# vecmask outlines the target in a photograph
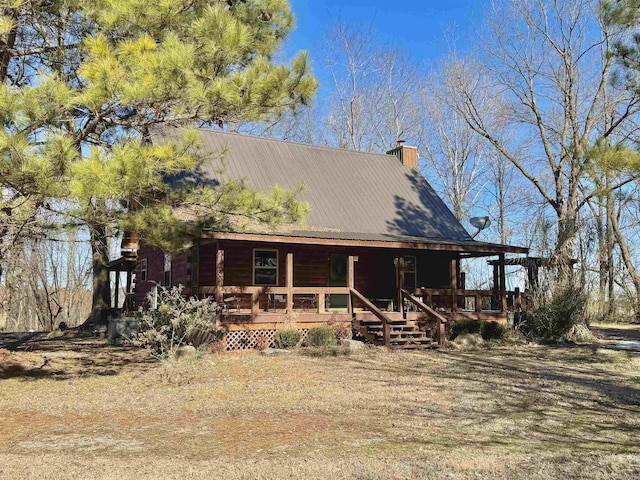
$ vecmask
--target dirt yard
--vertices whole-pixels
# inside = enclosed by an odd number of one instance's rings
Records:
[[[0,350],[0,478],[78,479],[217,478],[229,479],[330,478],[388,479],[394,478],[511,479],[519,478],[620,479],[640,478],[640,353],[607,350],[598,345],[565,347],[525,346],[464,351],[447,350],[422,353],[396,353],[373,348],[344,357],[310,357],[295,353],[268,357],[255,353],[212,355],[170,363],[158,363],[140,351],[107,347],[101,339],[64,339],[28,341],[25,351]],[[631,340],[640,330],[602,327],[603,334]]]

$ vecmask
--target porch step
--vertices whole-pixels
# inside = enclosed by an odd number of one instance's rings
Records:
[[[390,332],[390,343],[389,348],[393,349],[410,350],[420,350],[437,348],[438,344],[434,339],[428,336],[415,325],[415,321],[408,322],[404,319],[393,319],[388,322]],[[381,321],[377,319],[370,319],[366,320],[354,319],[354,328],[365,338],[372,343],[379,345],[384,345],[384,329]]]
[[[390,325],[390,329],[392,332],[413,331],[415,330],[415,326],[413,325]],[[383,325],[381,324],[379,325],[367,325],[366,328],[370,331],[382,331],[383,329]]]
[[[392,345],[390,348],[393,350],[416,350],[435,349],[439,348],[438,342],[431,342],[426,348],[424,344],[414,344]]]
[[[373,326],[378,325],[382,325],[382,324],[381,320],[377,319],[357,319],[356,321],[364,325],[371,325]],[[407,324],[407,320],[401,318],[399,319],[390,318],[388,322],[389,325],[405,325]]]

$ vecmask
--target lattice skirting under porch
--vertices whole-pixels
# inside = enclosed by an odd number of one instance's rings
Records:
[[[256,349],[261,343],[263,347],[274,347],[274,341],[277,330],[275,329],[267,329],[263,330],[233,330],[226,333],[226,351],[239,350],[245,350]],[[302,336],[302,342],[306,339],[309,329],[299,329]],[[267,341],[269,345],[265,345]]]

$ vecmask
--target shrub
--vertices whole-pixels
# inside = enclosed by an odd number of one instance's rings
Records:
[[[539,296],[535,301],[535,308],[523,315],[518,327],[523,333],[532,338],[548,341],[555,341],[562,340],[575,324],[585,317],[587,298],[581,290],[573,286],[563,288],[557,287],[550,297]]]
[[[278,330],[275,335],[274,343],[277,348],[284,349],[290,348],[294,347],[298,345],[301,339],[301,333],[299,329],[293,328],[284,328],[286,329]]]
[[[256,346],[259,351],[262,351],[270,347],[271,341],[267,336],[263,335],[260,335],[255,338]]]
[[[494,321],[489,322],[483,322],[481,328],[481,335],[484,340],[501,339],[505,332],[505,327],[502,325]]]
[[[320,347],[324,347],[333,346],[337,345],[337,340],[335,331],[329,326],[323,326],[319,327],[315,327],[310,329],[307,335],[306,342],[305,342],[307,346]]]
[[[480,334],[481,332],[483,322],[477,320],[465,319],[454,321],[451,333],[451,339],[454,339],[458,336],[465,333],[474,334]]]
[[[344,356],[348,356],[351,354],[351,350],[347,347],[335,346],[326,346],[324,347],[311,347],[305,348],[300,350],[300,354],[306,356],[313,357],[334,356],[332,357]]]
[[[222,339],[215,341],[207,345],[206,349],[208,353],[215,354],[221,354],[225,352],[226,350],[227,344],[226,346],[226,341]]]
[[[337,341],[340,342],[341,340],[350,339],[352,335],[351,327],[351,323],[344,323],[338,322],[336,316],[335,311],[331,316],[329,320],[327,321],[327,325],[332,328],[335,334]]]
[[[451,336],[452,340],[463,334],[480,334],[484,340],[499,339],[504,335],[505,330],[504,326],[494,321],[490,322],[485,322],[477,320],[467,319],[457,320],[453,325]]]
[[[150,349],[154,355],[160,358],[166,358],[172,356],[179,347],[185,345],[191,345],[195,347],[219,339],[223,329],[216,320],[219,309],[214,300],[209,297],[198,299],[193,297],[185,298],[182,294],[182,286],[166,289],[161,289],[159,293],[159,306],[157,310],[148,310],[140,313],[140,332],[131,336],[128,341],[137,346]]]

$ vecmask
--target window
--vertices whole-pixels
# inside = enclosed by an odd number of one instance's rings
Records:
[[[140,281],[144,283],[147,279],[147,258],[145,258],[141,260],[140,267]]]
[[[167,287],[171,286],[171,255],[166,253],[164,255],[164,272],[163,285]]]
[[[415,256],[404,256],[404,283],[403,288],[408,289],[415,289],[417,285],[417,274],[416,276],[417,268],[417,262]]]
[[[278,279],[278,250],[254,250],[253,275],[253,281],[254,285],[277,285]]]

